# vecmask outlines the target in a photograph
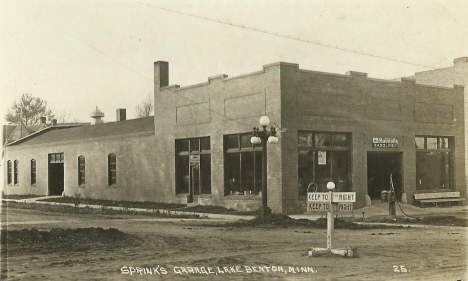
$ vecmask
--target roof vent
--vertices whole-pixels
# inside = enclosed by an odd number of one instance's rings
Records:
[[[90,113],[90,117],[93,118],[94,118],[94,124],[98,124],[103,123],[103,122],[101,118],[104,117],[104,113],[98,109],[98,108],[96,105],[96,109]]]

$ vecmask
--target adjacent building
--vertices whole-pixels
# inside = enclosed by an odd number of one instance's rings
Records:
[[[155,117],[125,120],[121,111],[117,111],[118,121],[71,128],[50,127],[9,144],[6,148],[5,162],[6,194],[81,195],[86,198],[208,204],[243,210],[257,209],[261,204],[262,153],[267,153],[268,205],[276,213],[297,213],[306,211],[306,194],[308,189],[326,190],[326,182],[333,181],[339,191],[355,191],[357,195],[356,207],[365,206],[367,195],[372,199],[379,199],[382,190],[389,190],[392,183],[399,199],[415,205],[414,193],[457,190],[466,198],[463,86],[437,87],[418,84],[413,78],[392,81],[368,78],[366,73],[349,71],[346,75],[326,73],[300,69],[298,65],[284,62],[265,65],[261,71],[234,77],[223,75],[209,77],[207,82],[184,87],[169,84],[169,66],[167,62],[155,62],[154,67],[154,83]],[[270,126],[277,128],[279,143],[268,145],[267,151],[251,143],[252,129],[265,114],[271,119]]]
[[[446,86],[444,87],[450,86],[454,84],[463,85],[465,86],[464,102],[465,114],[465,148],[468,148],[468,121],[467,123],[468,117],[468,57],[460,57],[453,60],[453,66],[445,68],[431,70],[429,71],[418,72],[413,76],[407,78],[415,79],[417,83],[425,84],[429,85]],[[468,183],[468,165],[466,165],[468,162],[468,153],[465,152],[465,163],[466,173],[465,171],[466,179],[466,183]]]

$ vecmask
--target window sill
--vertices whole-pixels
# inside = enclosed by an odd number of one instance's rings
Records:
[[[31,184],[30,186],[32,187],[36,187],[36,184]]]
[[[84,184],[80,185],[78,185],[78,188],[84,188],[87,186]],[[111,187],[113,186],[108,186]]]
[[[108,185],[108,188],[116,188],[119,186],[116,184],[111,184],[113,185]]]
[[[197,196],[199,198],[212,198],[212,194],[201,194],[199,195],[194,195],[192,196]],[[175,197],[188,197],[189,195],[189,193],[180,193],[175,195],[177,196]]]

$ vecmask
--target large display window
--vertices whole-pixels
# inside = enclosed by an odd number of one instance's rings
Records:
[[[350,175],[350,134],[346,133],[314,132],[300,131],[298,135],[298,180],[299,184],[298,195],[306,195],[308,189],[312,191],[326,191],[326,185],[330,180],[335,183],[337,191],[348,191]]]

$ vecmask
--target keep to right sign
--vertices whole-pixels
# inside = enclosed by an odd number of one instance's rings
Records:
[[[325,211],[329,210],[331,204],[330,203],[318,202],[309,202],[308,205],[308,211]],[[353,210],[353,204],[351,203],[339,203],[335,204],[332,204],[335,206],[334,211],[349,211]]]

